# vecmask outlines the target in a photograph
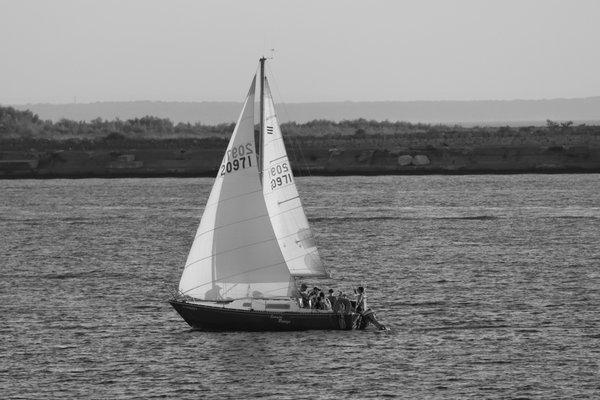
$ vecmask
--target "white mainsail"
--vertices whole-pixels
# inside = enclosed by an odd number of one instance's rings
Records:
[[[292,276],[313,277],[329,277],[320,259],[316,245],[301,203],[275,111],[274,104],[266,77],[264,83],[264,108],[262,140],[262,173],[263,193],[272,225],[287,265]]]
[[[213,186],[179,284],[179,289],[182,294],[201,299],[212,300],[228,298],[289,296],[294,286],[287,264],[275,234],[263,195],[258,169],[254,136],[254,107],[255,77],[252,82],[250,89]]]

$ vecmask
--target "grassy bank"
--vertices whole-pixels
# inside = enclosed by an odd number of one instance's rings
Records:
[[[600,126],[574,125],[567,122],[557,123],[550,121],[544,127],[469,127],[355,120],[338,122],[314,121],[304,124],[289,123],[282,126],[290,159],[298,174],[439,174],[559,172],[600,172]],[[78,122],[62,120],[57,123],[41,121],[34,114],[0,107],[0,178],[203,176],[212,176],[216,173],[233,126],[229,125],[210,126],[183,124],[173,125],[170,121],[149,117],[124,121],[106,121]]]

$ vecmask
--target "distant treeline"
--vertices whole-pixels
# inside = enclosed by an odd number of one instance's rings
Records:
[[[200,123],[174,123],[168,119],[149,116],[124,120],[103,120],[98,118],[88,122],[63,119],[56,122],[49,120],[42,120],[35,114],[28,110],[22,111],[9,107],[0,107],[0,140],[28,140],[71,141],[76,140],[93,141],[179,139],[202,139],[215,138],[224,139],[231,135],[235,124],[204,125]],[[291,122],[282,124],[282,131],[289,137],[339,138],[344,137],[360,138],[396,135],[401,136],[439,137],[445,135],[460,137],[473,135],[491,138],[499,136],[536,136],[568,134],[592,134],[596,137],[600,131],[600,127],[583,125],[574,126],[570,121],[558,123],[548,120],[546,126],[505,127],[464,127],[457,125],[428,124],[357,119],[337,122],[326,120],[316,120],[304,123]]]
[[[193,124],[187,123],[173,124],[171,120],[148,116],[126,120],[115,120],[109,121],[98,118],[91,121],[77,121],[62,119],[56,122],[49,120],[42,120],[35,114],[28,110],[22,111],[9,107],[0,107],[0,138],[40,138],[57,140],[68,139],[100,139],[108,136],[132,138],[186,137],[218,137],[230,135],[235,124],[221,124],[213,126],[209,126],[198,123]]]

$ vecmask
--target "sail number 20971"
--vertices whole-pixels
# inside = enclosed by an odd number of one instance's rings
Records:
[[[280,186],[286,185],[292,182],[292,176],[287,162],[283,162],[282,164],[279,164],[270,168],[270,178],[271,176],[270,184],[272,190]]]
[[[254,156],[253,146],[251,143],[248,143],[235,146],[228,150],[227,149],[226,158],[220,168],[220,175],[223,176],[227,173],[238,170],[247,168],[252,166],[252,159]]]

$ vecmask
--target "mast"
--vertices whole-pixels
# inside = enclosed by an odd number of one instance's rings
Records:
[[[263,146],[264,124],[264,83],[265,79],[264,68],[264,64],[266,59],[264,56],[260,58],[260,118],[258,144],[258,163],[259,177],[262,184],[263,154]]]

